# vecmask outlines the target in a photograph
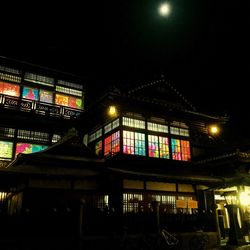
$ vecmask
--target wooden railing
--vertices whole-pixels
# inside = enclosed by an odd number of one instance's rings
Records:
[[[81,110],[71,108],[63,106],[52,104],[37,101],[24,99],[17,97],[9,96],[1,94],[0,95],[0,107],[8,109],[16,110],[24,112],[30,112],[41,115],[45,115],[53,117],[59,117],[67,119],[75,119],[81,115],[83,111]]]

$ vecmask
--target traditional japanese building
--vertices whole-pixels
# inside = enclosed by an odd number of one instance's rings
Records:
[[[228,122],[228,117],[206,114],[197,111],[195,107],[165,79],[154,81],[129,90],[113,88],[84,107],[84,90],[79,78],[43,69],[36,69],[30,65],[17,70],[13,65],[1,66],[0,97],[1,122],[0,155],[2,166],[0,170],[1,206],[2,214],[18,218],[19,222],[25,220],[32,228],[40,224],[40,229],[47,226],[48,230],[46,234],[49,238],[51,231],[67,235],[79,234],[86,249],[93,249],[93,242],[104,238],[117,243],[113,246],[116,250],[125,232],[130,235],[158,235],[164,227],[170,233],[177,233],[182,249],[188,249],[193,242],[201,239],[212,248],[219,244],[221,231],[219,226],[217,204],[222,203],[221,194],[237,179],[234,171],[227,171],[227,165],[232,163],[231,158],[223,157],[225,145],[222,139],[223,134],[215,134]],[[240,183],[236,181],[236,185],[247,185],[249,181]],[[239,169],[237,164],[230,169]],[[38,236],[43,233],[39,230]]]
[[[48,69],[43,67],[4,58],[0,58],[0,112],[1,116],[0,125],[0,166],[3,167],[16,157],[15,156],[20,153],[31,153],[39,151],[46,148],[50,145],[59,140],[66,131],[71,128],[84,109],[84,82],[80,77]]]

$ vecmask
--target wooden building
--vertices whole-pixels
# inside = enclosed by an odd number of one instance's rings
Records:
[[[228,119],[227,117],[201,113],[170,84],[164,78],[126,91],[114,88],[84,108],[83,104],[84,90],[75,79],[61,80],[60,74],[49,72],[53,79],[53,87],[42,73],[36,74],[32,72],[30,78],[35,79],[30,82],[25,71],[14,71],[9,67],[2,67],[0,91],[1,115],[1,137],[0,141],[2,166],[0,170],[1,210],[8,218],[16,218],[20,225],[24,218],[41,234],[41,228],[47,227],[48,238],[52,230],[60,235],[79,235],[86,249],[91,249],[90,239],[111,239],[108,244],[121,242],[124,232],[130,235],[158,235],[164,227],[168,232],[178,234],[182,249],[188,249],[196,239],[203,239],[211,248],[219,244],[220,234],[215,193],[225,187],[225,170],[219,172],[214,161],[210,161],[214,155],[220,155],[222,146],[221,136],[216,135],[212,129],[216,128],[222,130]],[[5,92],[8,84],[12,84],[14,74],[17,78],[15,85],[19,96],[12,96]],[[47,87],[53,96],[50,103],[44,101],[41,88]],[[40,145],[40,150],[18,151],[23,144]],[[31,100],[24,95],[26,88],[32,89],[33,97],[37,92],[40,99]],[[70,98],[74,99],[73,103],[81,106],[71,106]],[[56,110],[57,114],[52,113]]]

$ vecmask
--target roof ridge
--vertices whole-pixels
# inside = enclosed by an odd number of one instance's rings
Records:
[[[163,83],[165,84],[173,91],[190,107],[191,107],[193,111],[195,111],[197,110],[195,106],[189,101],[185,98],[183,94],[178,91],[171,83],[164,78],[163,79],[157,80],[156,80],[152,82],[135,87],[135,88],[128,91],[127,94],[131,94],[148,87],[151,86],[161,83]]]
[[[185,98],[183,94],[180,92],[174,87],[173,86],[169,81],[165,81],[165,84],[169,86],[171,90],[173,90],[183,101],[187,104],[195,111],[197,110],[195,106],[189,101]]]

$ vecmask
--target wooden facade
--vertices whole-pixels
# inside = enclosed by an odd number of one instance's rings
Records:
[[[213,247],[219,244],[221,231],[219,227],[216,194],[222,189],[236,181],[236,185],[247,185],[248,181],[239,184],[234,172],[227,172],[227,166],[233,162],[230,157],[220,158],[222,145],[220,138],[210,133],[209,129],[211,125],[218,125],[222,130],[229,118],[201,113],[170,84],[164,78],[129,90],[112,89],[84,109],[84,105],[79,109],[53,103],[46,103],[36,100],[13,96],[0,92],[0,104],[1,118],[0,143],[12,144],[12,152],[8,159],[1,157],[0,180],[0,205],[2,220],[6,222],[6,230],[16,229],[15,236],[24,243],[24,235],[31,235],[35,239],[55,237],[63,237],[68,243],[80,238],[86,249],[94,249],[95,244],[108,244],[111,249],[122,249],[124,235],[129,235],[128,239],[135,239],[130,249],[136,249],[141,239],[141,235],[152,237],[153,242],[163,229],[177,237],[180,249],[189,249],[195,240]],[[84,90],[79,88],[79,83],[75,83],[73,77],[64,81],[67,86],[61,86],[60,73],[43,72],[54,76],[55,83],[53,92],[54,100],[58,91],[68,91],[68,96],[73,95],[84,94]],[[18,143],[44,145],[41,151],[16,153]],[[2,82],[10,83],[16,72],[10,66],[0,68],[2,76],[6,78]],[[23,69],[19,82],[21,93],[26,86],[25,72]],[[110,106],[116,107],[116,112],[111,115],[106,112]],[[233,180],[229,183],[226,179],[226,173]],[[41,76],[41,72],[33,75]],[[75,91],[69,91],[73,86]],[[211,158],[216,154],[218,158]]]

